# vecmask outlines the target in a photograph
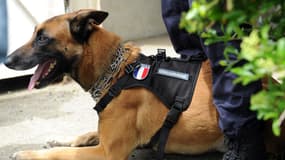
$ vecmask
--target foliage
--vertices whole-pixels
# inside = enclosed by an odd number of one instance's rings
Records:
[[[224,50],[225,60],[220,62],[221,65],[227,66],[228,70],[238,75],[238,77],[235,82],[245,85],[257,80],[266,78],[268,82],[267,88],[254,95],[251,99],[251,110],[257,111],[257,118],[265,120],[273,120],[272,128],[276,136],[281,133],[279,128],[285,116],[284,108],[285,109],[285,48],[285,0],[241,0],[237,1],[231,0],[194,0],[191,8],[187,13],[183,13],[180,26],[189,32],[199,34],[205,41],[207,45],[217,42],[222,42],[226,43],[233,40],[241,40],[240,50],[229,46]],[[279,83],[273,82],[272,76],[278,77]],[[236,64],[245,60],[247,62],[241,66]],[[233,54],[238,58],[232,59],[230,54]]]

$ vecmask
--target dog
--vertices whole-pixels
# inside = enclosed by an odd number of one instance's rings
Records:
[[[89,9],[85,9],[51,18],[41,24],[37,25],[31,38],[28,42],[8,56],[5,62],[7,67],[17,70],[26,70],[39,65],[31,79],[28,87],[29,89],[45,87],[59,77],[66,74],[73,78],[86,91],[90,90],[95,83],[100,83],[100,77],[106,73],[117,51],[119,46],[123,46],[124,50],[123,56],[123,60],[118,67],[118,71],[112,74],[112,80],[108,83],[112,86],[120,77],[124,75],[124,68],[138,58],[140,49],[130,44],[122,44],[120,37],[115,34],[104,29],[100,25],[108,15],[107,12]],[[162,102],[152,93],[144,88],[137,87],[123,90],[120,94],[109,103],[105,110],[99,114],[99,119],[98,132],[92,132],[81,136],[69,143],[63,143],[53,142],[51,146],[60,146],[47,149],[16,152],[11,159],[17,160],[126,160],[131,152],[137,147],[148,143],[152,137],[160,128],[167,114],[168,110]],[[197,82],[191,105],[186,111],[182,113],[177,123],[170,132],[165,150],[166,153],[189,154],[200,154],[211,151],[225,151],[224,140],[224,136],[218,126],[218,120],[219,116],[213,104],[211,70],[209,62],[205,61],[202,65]],[[277,143],[272,140],[273,136],[266,136],[269,148],[278,148]],[[102,94],[100,98],[107,92],[108,87],[101,90]]]

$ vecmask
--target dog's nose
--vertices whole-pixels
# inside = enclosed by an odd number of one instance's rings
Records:
[[[13,68],[13,64],[15,64],[15,61],[18,59],[11,56],[9,56],[5,59],[4,64],[4,65],[8,67],[9,68]]]
[[[12,59],[8,57],[7,57],[4,62],[4,65],[8,67],[9,66],[11,65],[12,61]]]

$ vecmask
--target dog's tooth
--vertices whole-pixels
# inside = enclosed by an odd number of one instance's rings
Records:
[[[48,70],[48,74],[55,66],[55,64],[53,63],[51,63]]]
[[[49,68],[53,69],[55,66],[56,65],[55,62],[50,64]]]
[[[40,83],[41,82],[36,82],[36,85],[39,85]]]
[[[49,68],[47,73],[45,74],[47,77],[48,74],[51,70],[51,68]]]

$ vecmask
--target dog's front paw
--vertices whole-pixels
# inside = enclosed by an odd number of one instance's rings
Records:
[[[97,132],[89,132],[76,138],[71,144],[72,147],[78,147],[91,146],[95,146],[99,144],[99,137]]]
[[[61,147],[70,147],[71,146],[71,142],[62,142],[54,140],[50,140],[52,141],[48,141],[44,147],[44,148],[48,148]]]
[[[31,160],[29,157],[29,151],[21,151],[17,152],[10,156],[10,159],[13,160]]]

